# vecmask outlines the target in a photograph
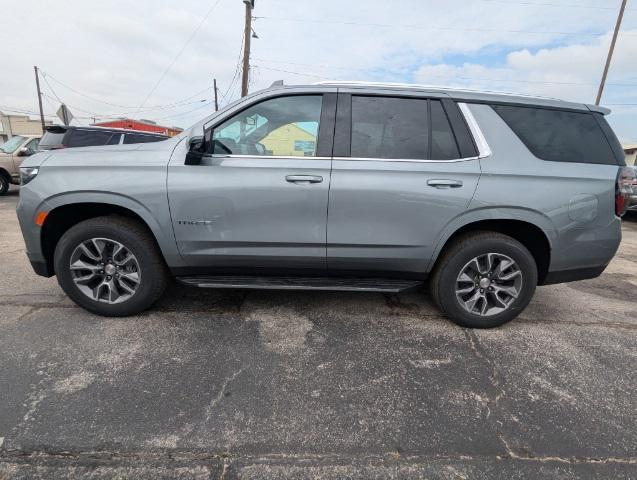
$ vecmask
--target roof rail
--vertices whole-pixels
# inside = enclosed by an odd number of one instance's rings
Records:
[[[378,82],[356,81],[321,81],[319,82],[314,82],[313,85],[353,86],[385,87],[402,88],[413,88],[440,91],[449,91],[473,93],[482,93],[506,95],[512,95],[520,97],[524,97],[551,100],[561,100],[553,97],[511,92],[489,90],[485,89],[474,89],[458,87],[452,87],[427,84],[394,83],[390,82]]]

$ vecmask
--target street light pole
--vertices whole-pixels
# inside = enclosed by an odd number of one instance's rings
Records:
[[[623,17],[627,1],[628,0],[622,0],[620,10],[614,32],[611,43],[606,62],[602,77],[597,96],[596,100],[595,105],[599,105],[601,100],[606,80],[614,50],[617,38]]]

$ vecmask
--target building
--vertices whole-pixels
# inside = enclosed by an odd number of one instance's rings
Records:
[[[171,137],[181,133],[183,129],[176,127],[169,127],[158,125],[157,123],[150,120],[136,120],[124,118],[116,119],[116,120],[94,123],[95,126],[117,128],[118,128],[156,133],[167,135]]]
[[[32,119],[28,116],[20,115],[4,114],[0,111],[0,145],[15,135],[42,135],[41,121]],[[49,126],[53,123],[49,121],[45,121],[45,126]]]
[[[624,144],[622,146],[626,156],[626,164],[630,166],[637,166],[637,144]]]
[[[315,154],[316,148],[316,133],[307,130],[296,124],[290,124],[277,128],[271,132],[259,142],[273,155],[278,156],[311,156]],[[314,124],[307,129],[314,129],[316,132],[316,124]]]

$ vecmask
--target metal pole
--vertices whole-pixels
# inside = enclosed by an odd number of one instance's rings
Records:
[[[622,0],[620,10],[615,28],[610,47],[605,66],[602,77],[597,96],[596,100],[595,105],[599,105],[601,100],[606,80],[614,50],[617,38],[623,17],[627,1],[628,0]]]
[[[245,7],[245,17],[244,40],[243,65],[242,76],[241,96],[243,97],[248,94],[248,80],[250,64],[249,63],[250,52],[251,30],[253,0],[243,0]]]
[[[36,83],[38,98],[40,116],[41,122],[42,132],[44,135],[45,129],[45,124],[43,111],[42,98],[39,81],[38,67],[34,66],[35,75]]]
[[[218,111],[218,92],[216,78],[213,79],[214,95],[215,111]]]

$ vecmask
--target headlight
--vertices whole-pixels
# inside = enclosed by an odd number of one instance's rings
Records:
[[[20,167],[20,179],[21,185],[25,185],[34,179],[37,175],[39,171],[39,167]]]

